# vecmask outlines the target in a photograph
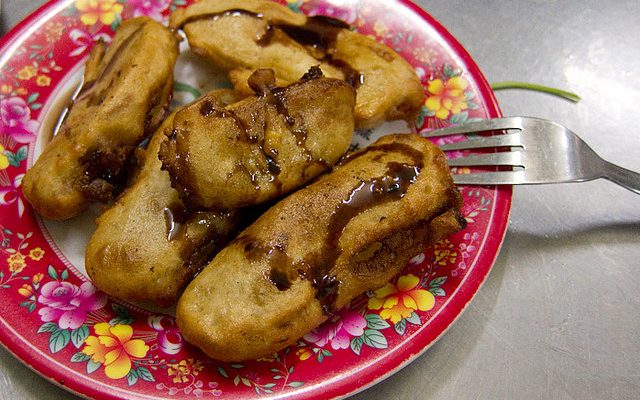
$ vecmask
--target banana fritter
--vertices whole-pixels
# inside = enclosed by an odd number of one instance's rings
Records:
[[[283,88],[276,87],[273,70],[258,70],[249,78],[249,83],[258,94],[223,108],[216,106],[207,95],[178,112],[175,116],[169,140],[162,144],[160,155],[164,168],[169,171],[173,185],[180,193],[183,200],[196,207],[231,209],[265,202],[295,189],[331,168],[347,150],[352,140],[354,125],[353,111],[355,99],[354,89],[341,80],[324,78],[318,68],[314,67],[298,82]]]
[[[466,222],[460,213],[461,197],[451,179],[444,154],[426,139],[404,134],[384,137],[362,151],[350,156],[331,173],[277,203],[216,256],[213,260],[188,286],[178,302],[177,321],[183,336],[213,358],[225,361],[239,361],[268,355],[291,344],[327,319],[331,313],[343,307],[364,291],[381,287],[402,269],[411,257],[437,240],[462,228]]]
[[[146,151],[144,163],[132,186],[119,197],[115,204],[97,219],[97,227],[88,244],[85,257],[86,270],[96,286],[105,292],[125,300],[150,300],[162,306],[173,305],[182,290],[196,273],[211,259],[212,255],[226,244],[235,230],[239,219],[237,212],[190,211],[182,204],[176,191],[172,189],[168,173],[162,170],[157,154],[161,143],[166,140],[165,130],[170,130],[173,116],[169,116],[153,136]],[[238,100],[232,92],[223,90],[211,93],[209,97],[221,106]]]
[[[399,119],[414,120],[424,100],[424,90],[413,68],[399,55],[389,47],[371,38],[353,31],[343,21],[321,16],[308,17],[293,12],[281,5],[265,0],[203,0],[184,9],[178,9],[172,14],[170,24],[171,28],[183,28],[193,51],[205,57],[214,64],[230,72],[230,77],[238,90],[243,91],[251,90],[246,84],[248,76],[257,68],[273,68],[278,80],[287,83],[294,82],[312,66],[319,66],[326,77],[344,79],[357,89],[356,112],[356,126],[360,128],[370,128],[386,120]]]
[[[83,86],[60,130],[35,163],[27,172],[22,183],[25,196],[37,212],[47,218],[62,220],[75,216],[85,209],[91,202],[111,200],[123,187],[128,177],[130,155],[143,138],[154,131],[166,116],[171,96],[173,81],[173,69],[178,53],[177,40],[171,31],[147,17],[125,20],[117,31],[112,43],[108,48],[101,42],[96,45],[91,53],[85,69]]]

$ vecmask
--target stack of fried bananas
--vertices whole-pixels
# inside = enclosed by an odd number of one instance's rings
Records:
[[[169,29],[145,17],[123,21],[108,49],[102,42],[94,47],[85,70],[83,86],[59,132],[24,177],[24,194],[36,211],[46,218],[65,219],[77,215],[92,201],[113,202],[97,220],[97,228],[87,244],[85,262],[90,277],[99,289],[123,300],[152,301],[164,307],[177,303],[177,321],[185,338],[213,358],[230,362],[266,356],[293,343],[363,292],[380,287],[401,271],[409,259],[430,244],[465,227],[460,211],[462,199],[452,181],[443,153],[427,140],[413,134],[387,135],[359,152],[347,154],[356,128],[370,128],[390,119],[413,121],[424,99],[423,88],[412,67],[392,49],[350,29],[346,23],[327,17],[306,17],[268,0],[204,0],[172,13]],[[183,31],[192,50],[228,73],[234,89],[215,90],[168,114],[174,65],[178,56],[177,33]],[[139,146],[147,138],[146,150]]]

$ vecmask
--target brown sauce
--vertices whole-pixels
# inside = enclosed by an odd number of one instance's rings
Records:
[[[343,21],[331,17],[318,15],[309,17],[304,25],[300,26],[281,23],[268,23],[263,34],[256,38],[255,43],[264,48],[271,44],[275,36],[275,30],[279,29],[296,42],[313,50],[311,54],[320,61],[326,61],[343,72],[345,81],[356,89],[364,82],[365,76],[343,60],[337,59],[332,55],[338,35],[342,30],[351,29],[351,26]],[[192,16],[186,19],[176,29],[182,29],[189,23],[201,20],[214,20],[221,17],[236,16],[249,16],[261,19],[265,17],[261,14],[256,13],[241,9],[233,9],[225,11]]]
[[[334,311],[340,283],[332,271],[342,251],[339,245],[339,241],[346,226],[354,217],[373,207],[402,199],[406,194],[410,186],[417,178],[423,165],[421,153],[411,146],[395,143],[390,146],[384,145],[374,146],[373,150],[401,152],[412,159],[412,163],[390,162],[386,164],[386,173],[382,176],[360,181],[337,206],[329,220],[326,239],[318,252],[308,256],[303,260],[295,262],[286,254],[286,245],[281,244],[277,245],[264,244],[252,236],[244,235],[235,240],[243,247],[247,259],[251,261],[265,260],[270,267],[267,279],[275,285],[278,290],[287,290],[291,285],[291,281],[298,277],[309,280],[316,291],[315,297],[320,303],[324,313],[328,314]],[[290,276],[295,271],[297,276]]]

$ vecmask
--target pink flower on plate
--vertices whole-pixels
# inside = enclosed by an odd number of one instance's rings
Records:
[[[148,325],[158,332],[157,340],[160,350],[167,354],[177,354],[183,346],[183,339],[176,324],[174,319],[167,316],[150,316],[148,319]]]
[[[319,347],[323,347],[329,342],[334,350],[348,348],[352,337],[357,337],[362,336],[367,325],[366,319],[358,313],[353,311],[346,307],[341,310],[322,325],[304,336],[305,340]]]
[[[20,143],[29,143],[35,140],[39,127],[39,123],[35,120],[31,120],[31,111],[24,99],[20,97],[11,97],[0,100],[0,132],[7,134]]]
[[[79,287],[69,282],[63,281],[53,281],[43,285],[40,291],[37,302],[45,306],[38,312],[43,322],[57,321],[59,327],[63,329],[76,329],[84,324],[88,312],[102,308],[106,303],[107,297],[104,293],[100,292],[89,282],[85,282]]]
[[[167,10],[170,4],[170,0],[129,0],[128,4],[133,7],[133,17],[143,16],[147,16],[154,19],[158,21],[162,21],[163,19],[162,13]]]
[[[80,29],[74,28],[69,33],[69,37],[76,47],[76,48],[69,53],[69,56],[77,56],[82,54],[88,49],[96,42],[101,41],[108,44],[112,40],[110,36],[104,33],[100,33],[93,35],[86,31]]]
[[[357,18],[357,0],[339,0],[341,1],[330,0],[319,2],[312,0],[305,4],[313,7],[309,13],[310,16],[320,15],[327,16],[341,20],[349,24],[354,24]]]

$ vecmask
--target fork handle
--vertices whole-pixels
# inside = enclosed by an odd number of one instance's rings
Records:
[[[609,162],[605,161],[604,178],[621,186],[637,194],[640,194],[640,174],[630,170],[621,167]]]

